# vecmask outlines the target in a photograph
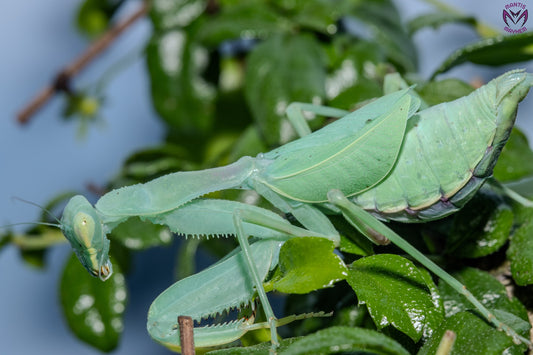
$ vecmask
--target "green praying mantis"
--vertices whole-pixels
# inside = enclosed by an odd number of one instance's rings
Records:
[[[527,94],[533,83],[533,76],[521,70],[514,70],[495,79],[464,98],[420,110],[422,101],[410,87],[393,91],[353,112],[295,102],[287,107],[287,116],[301,138],[254,158],[246,156],[227,166],[198,171],[173,173],[148,182],[110,191],[99,199],[94,207],[82,196],[74,196],[66,206],[61,221],[61,228],[85,268],[93,275],[105,281],[113,272],[108,256],[109,242],[106,236],[115,226],[134,216],[154,223],[166,225],[175,233],[194,236],[235,235],[241,247],[210,268],[176,283],[156,298],[149,310],[147,328],[153,339],[174,350],[180,350],[177,316],[187,315],[198,321],[234,308],[253,304],[252,299],[259,296],[267,321],[255,324],[253,316],[221,324],[194,328],[194,339],[197,347],[209,347],[232,342],[253,329],[270,328],[273,351],[278,346],[277,327],[295,320],[323,314],[306,314],[277,319],[268,301],[263,284],[269,272],[277,266],[279,251],[284,241],[298,237],[316,237],[328,239],[338,248],[341,237],[328,218],[327,214],[342,214],[347,221],[377,245],[392,242],[467,298],[486,319],[518,342],[531,343],[493,315],[461,284],[386,226],[385,221],[420,222],[435,220],[451,214],[463,207],[489,177],[514,124],[518,104]],[[226,189],[252,189],[283,213],[292,214],[302,227],[295,226],[274,212],[239,202],[201,198],[206,194]],[[340,119],[311,134],[302,111]],[[253,235],[255,243],[248,242]]]

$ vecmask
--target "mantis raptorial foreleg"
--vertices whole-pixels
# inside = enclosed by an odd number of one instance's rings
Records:
[[[247,305],[254,309],[253,297],[255,287],[251,281],[242,250],[237,249],[215,264],[204,270],[179,281],[168,288],[155,299],[149,311],[147,328],[152,337],[160,343],[175,351],[180,351],[177,316],[181,314],[188,314],[194,319],[198,321],[209,316],[214,316],[230,309]],[[249,331],[267,328],[271,328],[272,322],[265,322],[255,323],[255,312],[247,317],[215,325],[194,327],[194,342],[196,347],[203,348],[227,344],[240,338]],[[275,261],[276,253],[279,249],[279,240],[262,239],[250,245],[250,252],[261,279],[265,276]],[[314,317],[329,316],[321,312],[293,315],[275,320],[275,327],[279,327],[294,321]]]
[[[181,280],[169,287],[155,299],[149,310],[147,327],[150,334],[155,340],[168,347],[179,351],[179,331],[176,320],[179,315],[188,315],[198,322],[211,316],[216,316],[232,309],[246,306],[253,307],[254,285],[249,276],[249,272],[241,251],[236,250],[214,265],[198,273]],[[253,323],[255,319],[253,314],[249,317],[217,325],[194,328],[194,342],[197,347],[210,347],[228,343],[239,338],[254,327],[259,327]],[[251,246],[251,252],[262,279],[266,276],[276,256],[280,240],[259,240]]]
[[[331,236],[295,226],[271,211],[233,201],[204,199],[191,202],[178,209],[152,217],[144,217],[155,223],[167,225],[174,232],[187,235],[236,235],[242,251],[203,272],[179,282],[168,289],[155,300],[150,310],[148,320],[148,328],[153,338],[170,347],[168,329],[178,332],[174,325],[177,315],[188,315],[196,320],[251,302],[256,291],[264,308],[267,323],[253,324],[253,319],[235,322],[217,327],[218,335],[210,328],[195,328],[195,345],[200,346],[212,346],[226,343],[237,339],[249,330],[270,327],[273,347],[278,346],[276,327],[291,321],[304,318],[314,315],[300,315],[278,320],[273,312],[263,287],[263,281],[268,271],[277,264],[277,255],[283,242],[292,237],[305,237],[312,236],[338,240],[338,236],[334,228]],[[214,290],[229,288],[223,296],[206,290]],[[251,245],[247,242],[250,236],[263,239]],[[238,271],[238,264],[243,269]]]
[[[348,200],[340,190],[331,190],[328,194],[328,198],[330,202],[341,210],[344,217],[356,228],[364,235],[372,241],[376,243],[376,236],[380,235],[390,240],[395,245],[404,251],[431,271],[458,292],[466,297],[486,319],[495,325],[498,329],[502,329],[517,343],[524,342],[522,343],[530,344],[529,340],[516,333],[512,328],[500,321],[479,301],[462,284],[407,242],[401,237],[380,221],[367,212]]]

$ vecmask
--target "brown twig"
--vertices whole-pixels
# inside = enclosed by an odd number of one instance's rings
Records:
[[[85,52],[73,62],[58,73],[52,83],[39,92],[17,115],[17,119],[19,123],[23,124],[27,123],[34,114],[56,93],[60,91],[68,91],[70,80],[76,75],[89,63],[109,46],[120,34],[137,20],[146,14],[148,10],[147,2],[143,1],[140,8],[123,21],[119,22],[91,44]]]
[[[193,334],[193,321],[191,317],[187,316],[178,316],[178,320],[180,336],[181,351],[182,355],[195,355],[194,341]]]

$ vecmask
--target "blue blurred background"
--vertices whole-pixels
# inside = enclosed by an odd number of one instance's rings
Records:
[[[87,184],[103,185],[115,174],[128,154],[140,148],[154,145],[163,139],[163,128],[151,107],[148,78],[142,56],[119,73],[105,91],[107,99],[101,112],[106,124],[102,127],[91,127],[85,139],[80,140],[76,137],[78,126],[73,122],[66,123],[60,118],[64,103],[61,97],[56,97],[23,128],[15,122],[16,114],[38,90],[50,82],[56,72],[83,52],[89,43],[74,29],[75,12],[80,3],[70,0],[27,0],[0,3],[0,75],[1,81],[0,118],[0,225],[37,220],[40,211],[33,206],[12,200],[13,195],[42,205],[58,193],[67,190],[83,191]],[[0,254],[0,354],[96,354],[100,353],[73,337],[62,318],[58,297],[60,271],[70,252],[67,244],[53,248],[47,256],[48,265],[45,271],[35,270],[22,263],[16,249],[8,245]],[[130,299],[125,321],[125,331],[116,354],[165,354],[169,352],[151,341],[145,329],[146,314],[150,303],[172,280],[174,249],[153,249],[136,256],[136,260],[145,259],[168,266],[168,275],[151,275],[149,270],[135,269],[129,278],[141,287],[130,290]],[[448,25],[437,31],[423,30],[414,37],[419,49],[421,75],[427,77],[455,49],[475,40],[476,36],[469,28],[458,25]],[[145,18],[130,28],[113,46],[75,79],[78,88],[92,83],[111,65],[129,52],[142,49],[150,34],[150,23]],[[447,0],[449,4],[466,13],[476,16],[498,29],[504,29],[501,14],[505,1],[475,1]],[[478,78],[485,81],[513,67],[488,68],[466,64],[447,73],[445,77],[459,77],[467,81]],[[533,95],[522,102],[517,124],[533,137],[533,120],[528,113],[533,109]],[[396,0],[405,20],[432,8],[420,1]],[[131,12],[139,3],[132,2],[123,12]],[[533,72],[532,62],[521,66]]]

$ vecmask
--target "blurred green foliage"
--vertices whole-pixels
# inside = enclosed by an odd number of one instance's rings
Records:
[[[533,59],[533,33],[505,37],[472,17],[441,8],[405,23],[391,0],[152,0],[149,16],[154,29],[145,51],[153,106],[167,127],[167,137],[161,145],[140,151],[128,158],[106,189],[147,181],[170,172],[202,169],[227,164],[244,155],[254,155],[292,140],[295,136],[283,113],[292,101],[326,104],[352,110],[381,95],[385,74],[396,72],[417,85],[415,89],[430,106],[469,94],[474,88],[459,79],[434,80],[437,75],[465,62],[493,66]],[[395,247],[374,248],[344,222],[332,219],[342,234],[341,254],[349,268],[342,271],[323,240],[301,245],[302,240],[294,240],[284,246],[279,265],[268,287],[292,294],[286,297],[286,314],[334,310],[334,316],[292,323],[283,330],[282,350],[288,354],[353,352],[364,351],[381,354],[434,353],[446,328],[458,333],[454,354],[520,353],[526,351],[473,313],[470,304],[444,284],[436,286],[428,273],[397,253]],[[459,278],[480,300],[488,300],[485,305],[517,327],[523,336],[528,334],[526,305],[532,306],[531,292],[516,292],[521,296],[509,298],[495,276],[514,279],[516,289],[530,290],[533,279],[532,209],[509,201],[497,188],[484,188],[462,211],[444,220],[417,226],[391,225],[403,236]],[[123,274],[116,269],[114,277],[104,284],[90,278],[73,257],[66,264],[59,293],[69,326],[80,339],[103,351],[110,351],[118,344],[127,294]],[[417,76],[417,55],[413,34],[426,27],[436,28],[449,23],[460,23],[480,33],[479,42],[467,44],[446,57],[428,82]],[[111,233],[112,253],[125,273],[132,251],[169,244],[171,236],[167,229],[133,219]],[[515,128],[495,170],[495,177],[503,183],[527,183],[533,177],[532,154],[525,136]],[[4,234],[0,240],[0,247],[12,243],[19,247],[24,260],[33,265],[44,265],[44,251],[62,240],[56,229],[40,226],[20,235]],[[102,34],[125,1],[84,0],[77,17],[77,27],[90,38]],[[219,259],[235,246],[235,240],[187,241],[177,261],[180,278],[195,272],[195,253],[201,247]],[[71,95],[66,115],[79,114],[86,118],[96,116],[100,102],[83,95]],[[221,350],[216,353],[267,353],[269,346],[263,344],[242,350]],[[236,191],[215,192],[212,197],[244,200],[245,194]],[[311,118],[310,124],[315,130],[327,123],[321,118]],[[338,282],[333,287],[310,292],[327,284],[326,280]],[[50,208],[70,197],[70,193],[53,202]],[[263,208],[268,206],[263,200],[255,199]]]

